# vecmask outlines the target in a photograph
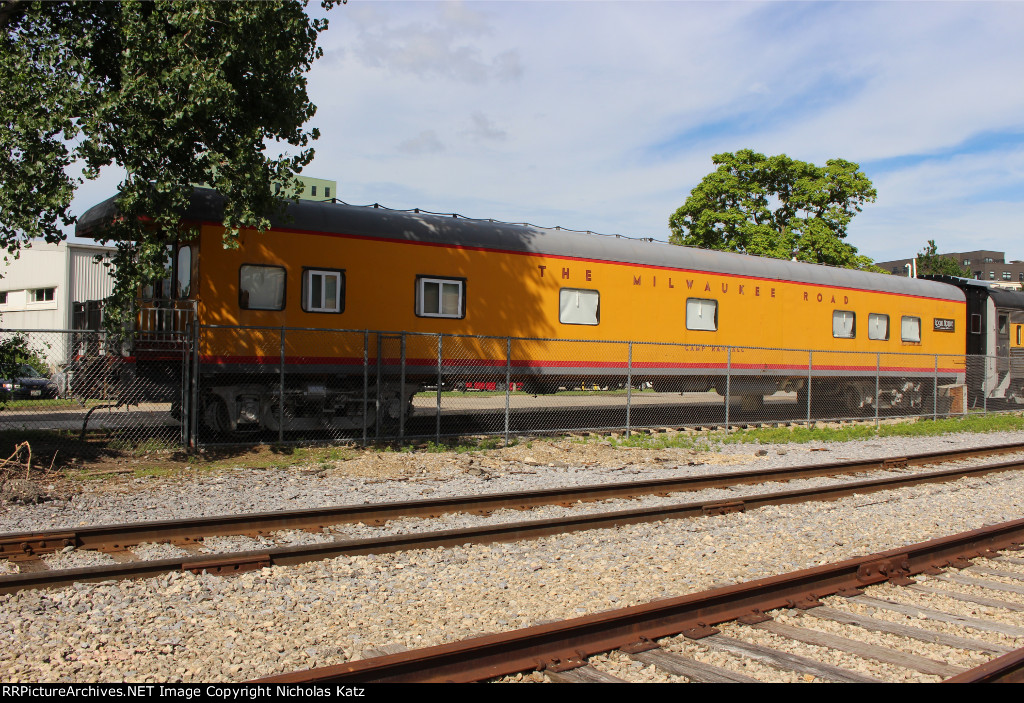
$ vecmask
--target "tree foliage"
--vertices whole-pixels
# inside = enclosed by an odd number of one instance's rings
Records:
[[[120,218],[106,235],[117,242],[115,308],[130,305],[140,281],[160,276],[167,244],[178,238],[180,215],[188,205],[194,183],[207,183],[225,196],[226,239],[229,243],[241,228],[268,229],[270,215],[280,206],[271,185],[296,188],[295,174],[311,161],[317,132],[301,128],[316,110],[307,97],[305,74],[321,54],[316,38],[328,23],[308,18],[300,2],[33,2],[0,0],[0,73],[4,78],[0,115],[0,245],[13,255],[25,241],[37,238],[52,242],[64,239],[62,228],[76,221],[68,208],[81,179],[73,175],[80,167],[86,178],[96,178],[102,169],[115,163],[127,172],[119,188]],[[298,148],[296,153],[269,159],[265,152],[272,141]]]
[[[864,203],[874,201],[877,194],[870,181],[857,164],[840,159],[829,160],[824,167],[792,159],[785,155],[767,156],[748,149],[732,153],[716,154],[712,160],[719,168],[706,176],[669,220],[671,243],[689,246],[852,268],[876,270],[869,258],[857,254],[857,249],[845,241],[848,225]]]
[[[927,246],[917,254],[916,261],[917,275],[945,275],[964,278],[972,278],[972,273],[969,268],[960,264],[955,258],[938,254],[935,240],[928,240]]]

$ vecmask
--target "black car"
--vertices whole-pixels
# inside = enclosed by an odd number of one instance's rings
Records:
[[[14,380],[7,379],[0,381],[2,388],[1,399],[51,399],[59,397],[57,385],[26,363],[18,366],[17,376]]]

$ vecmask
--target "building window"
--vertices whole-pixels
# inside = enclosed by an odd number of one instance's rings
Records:
[[[855,338],[855,313],[848,311],[837,310],[833,312],[833,337],[838,338]]]
[[[323,270],[305,269],[303,283],[303,310],[311,312],[341,313],[344,308],[344,272],[340,270]]]
[[[599,324],[599,292],[594,290],[562,288],[560,292],[559,301],[559,320],[562,324],[595,325]]]
[[[901,339],[905,342],[921,342],[921,323],[920,318],[904,316],[901,322]]]
[[[315,197],[317,193],[317,186],[313,185],[312,187],[311,185],[311,196]]]
[[[889,315],[872,313],[868,317],[868,337],[872,340],[880,340],[884,341],[889,339]]]
[[[55,300],[55,288],[51,288],[35,289],[31,291],[31,302],[50,302]]]
[[[0,293],[0,305],[6,305],[8,302],[8,292],[4,291]]]
[[[971,260],[969,259],[964,259],[963,261],[963,265],[965,266],[969,266],[971,262]]]
[[[1012,278],[1012,273],[1009,271],[1004,271],[1003,273],[1002,271],[1002,276],[1003,280],[1011,280]]]
[[[331,196],[330,191],[330,187],[325,187],[324,190],[324,197],[326,198],[330,198]]]
[[[718,301],[711,299],[696,299],[692,298],[687,300],[686,305],[686,329],[691,330],[716,331],[718,327],[717,313]]]
[[[416,315],[423,317],[465,318],[465,279],[447,279],[419,276],[416,282]]]
[[[276,266],[260,265],[241,265],[239,272],[239,304],[241,309],[262,310],[283,310],[285,303],[286,272],[284,268]]]
[[[990,271],[988,272],[989,278],[989,280],[994,280],[995,278],[995,271]]]

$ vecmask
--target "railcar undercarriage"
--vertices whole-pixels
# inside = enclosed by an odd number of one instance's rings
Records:
[[[412,398],[421,388],[416,384],[406,384],[403,397],[401,385],[370,386],[364,397],[363,385],[335,387],[318,384],[310,384],[286,386],[283,392],[279,385],[256,383],[226,385],[209,382],[204,384],[200,404],[202,421],[207,428],[221,435],[253,433],[261,431],[294,431],[327,429],[346,430],[375,427],[379,419],[383,429],[397,428],[405,412],[405,419],[411,414]]]

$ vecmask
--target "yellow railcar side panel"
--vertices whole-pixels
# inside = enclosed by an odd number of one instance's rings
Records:
[[[223,249],[221,226],[202,226],[198,268],[200,313],[203,324],[354,329],[591,340],[625,340],[701,345],[833,350],[893,354],[962,354],[966,315],[963,303],[791,282],[616,263],[365,238],[278,231],[241,233],[239,249]],[[286,269],[286,303],[284,311],[244,310],[239,307],[239,268],[244,264],[276,265]],[[418,275],[465,279],[465,319],[426,318],[415,315],[415,282]],[[343,314],[304,312],[301,304],[303,268],[343,269],[346,278]],[[279,353],[275,334],[233,336],[226,332],[207,336],[203,354],[265,357]],[[559,323],[559,292],[563,287],[600,291],[599,325],[571,325]],[[599,360],[608,346],[561,343],[536,347],[534,358],[566,361]],[[639,350],[638,355],[652,365],[701,356],[720,366],[724,351],[674,346]],[[288,355],[307,354],[323,357],[356,355],[353,344],[326,336],[306,337],[301,345],[289,342]],[[686,330],[686,301],[690,298],[718,300],[718,330],[710,331]],[[735,352],[734,364],[806,366],[806,353],[765,353]],[[855,338],[833,338],[833,313],[837,309],[855,314]],[[868,340],[867,322],[870,312],[889,315],[889,340]],[[901,341],[901,317],[920,317],[921,342]],[[503,345],[479,342],[473,351],[492,359],[503,352]],[[881,365],[922,367],[923,359],[889,356]],[[933,331],[935,318],[954,321],[953,332]],[[866,366],[863,353],[855,364]]]

